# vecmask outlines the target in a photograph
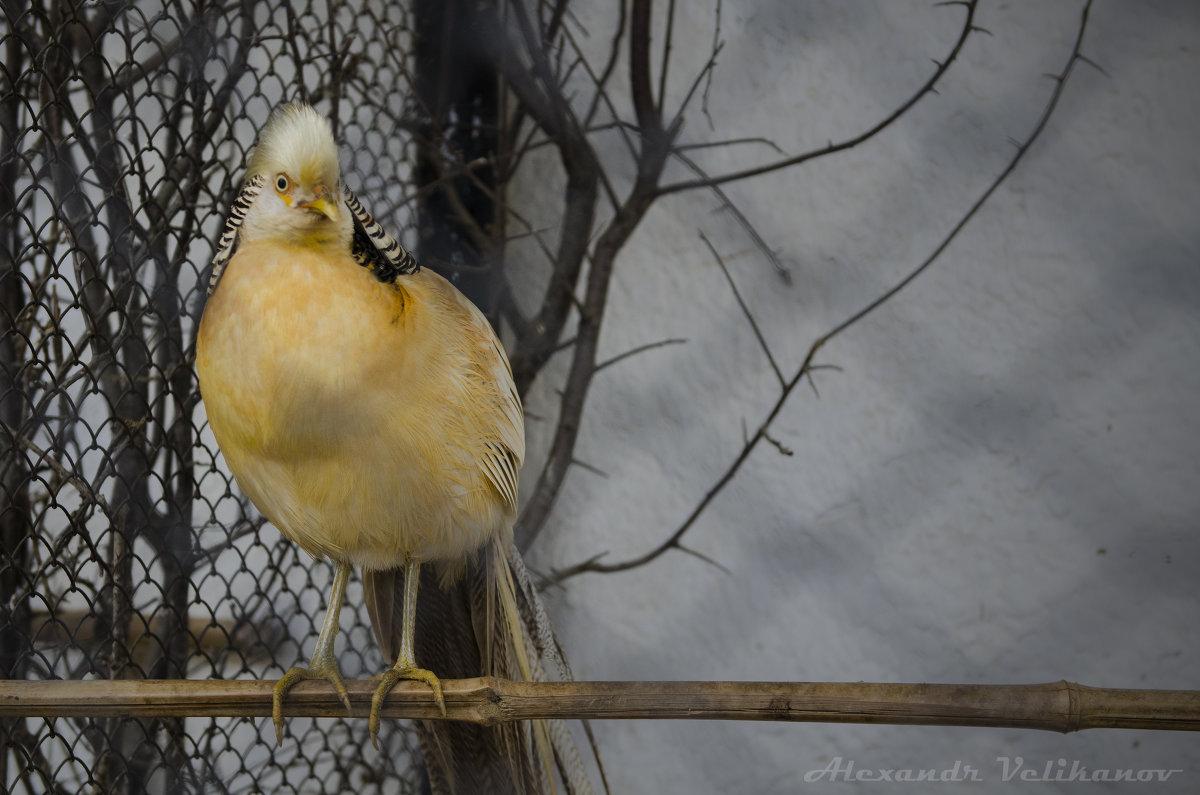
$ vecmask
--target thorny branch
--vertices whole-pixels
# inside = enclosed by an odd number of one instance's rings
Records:
[[[596,365],[596,352],[609,283],[617,257],[654,202],[664,195],[694,188],[711,188],[732,207],[718,187],[725,182],[795,165],[857,145],[881,132],[931,91],[956,58],[974,26],[975,2],[964,3],[966,13],[959,36],[930,79],[883,120],[851,140],[753,170],[665,186],[660,183],[667,159],[675,157],[689,163],[676,139],[683,122],[683,113],[713,69],[723,42],[715,34],[710,55],[698,72],[674,113],[666,120],[665,82],[654,80],[651,66],[654,61],[651,0],[632,0],[628,14],[630,98],[634,120],[624,124],[610,96],[602,89],[611,69],[607,65],[598,78],[579,51],[576,56],[585,63],[584,72],[598,90],[589,108],[589,117],[602,105],[611,113],[634,162],[633,184],[624,198],[617,198],[607,175],[613,166],[603,162],[590,142],[587,131],[573,115],[560,83],[546,79],[554,68],[545,51],[546,37],[540,37],[518,3],[513,6],[528,62],[515,58],[512,46],[499,49],[500,68],[529,118],[537,120],[547,138],[559,146],[568,183],[560,249],[570,240],[585,243],[592,239],[596,185],[602,184],[613,198],[614,214],[598,231],[589,250],[575,247],[573,256],[587,254],[589,265],[581,299],[576,299],[576,285],[582,276],[581,259],[557,260],[537,318],[513,322],[519,334],[512,366],[522,393],[557,349],[571,309],[578,309],[577,326],[550,452],[516,526],[517,546],[526,550],[544,526],[571,465],[588,392]],[[572,211],[583,209],[571,187],[572,180],[587,185],[587,216]],[[671,48],[673,15],[667,13],[662,48]],[[564,35],[563,42],[573,47],[573,39]],[[750,226],[735,208],[734,215]],[[514,315],[511,301],[506,317]]]
[[[763,439],[775,444],[783,452],[784,448],[769,436],[769,429],[796,387],[819,367],[815,362],[816,355],[825,345],[889,301],[930,267],[942,254],[1013,171],[1046,127],[1057,106],[1068,81],[1078,63],[1093,63],[1081,52],[1092,1],[1088,0],[1083,9],[1072,49],[1063,70],[1053,76],[1055,87],[1031,133],[1019,145],[1007,165],[981,194],[927,258],[885,292],[832,328],[813,342],[800,366],[782,386],[775,403],[736,457],[674,532],[656,547],[639,556],[611,563],[601,563],[602,553],[577,564],[555,571],[545,582],[548,587],[583,573],[612,573],[644,566],[671,549],[693,552],[681,546],[681,540],[715,498],[734,477]],[[696,184],[711,185],[713,181],[702,181]],[[760,334],[759,340],[766,351],[766,344]],[[969,4],[969,12],[973,12],[975,4]]]
[[[631,11],[630,58],[633,102],[641,130],[634,182],[613,218],[599,236],[591,251],[590,263],[571,362],[560,406],[558,422],[546,464],[539,475],[532,495],[518,521],[516,533],[518,546],[528,548],[543,527],[571,464],[584,406],[595,368],[599,339],[612,271],[618,254],[640,223],[651,204],[675,134],[663,127],[660,109],[653,95],[649,65],[651,50],[650,22],[651,0],[634,0]],[[588,161],[595,163],[595,157],[585,139],[589,149]],[[637,63],[647,68],[638,70]]]
[[[697,188],[716,186],[757,176],[792,167],[814,159],[827,156],[856,147],[877,135],[900,118],[923,98],[934,91],[934,87],[951,67],[971,34],[983,30],[974,25],[974,17],[979,0],[963,0],[962,2],[948,3],[943,5],[962,5],[966,10],[966,16],[959,37],[946,57],[940,61],[935,61],[937,68],[928,80],[906,101],[874,126],[856,136],[837,143],[831,143],[825,147],[752,168],[713,177],[686,181],[662,186],[657,193],[661,196]]]

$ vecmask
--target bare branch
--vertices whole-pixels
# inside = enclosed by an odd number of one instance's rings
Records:
[[[756,228],[722,188],[718,185],[714,185],[710,188],[721,202],[724,209],[730,212],[758,249],[768,260],[785,284],[790,286],[792,282],[791,273],[783,263],[775,250],[768,245]],[[696,173],[707,179],[707,174],[690,158],[682,154],[683,147],[676,147],[673,153],[675,157]]]
[[[943,252],[1016,167],[1044,129],[1057,106],[1068,79],[1073,72],[1076,64],[1083,59],[1081,48],[1092,0],[1088,0],[1082,12],[1082,18],[1071,54],[1063,70],[1055,75],[1055,88],[1032,132],[1017,147],[1016,153],[1005,168],[960,219],[928,258],[886,292],[855,313],[816,341],[805,360],[805,366],[809,365],[820,347],[888,301],[924,272]]]
[[[767,431],[791,395],[795,387],[817,367],[814,362],[815,356],[823,346],[893,298],[934,263],[1018,165],[1025,154],[1045,129],[1078,62],[1084,60],[1081,51],[1091,6],[1088,0],[1083,9],[1074,44],[1065,66],[1058,75],[1054,90],[1033,130],[1020,145],[1008,164],[964,214],[941,242],[926,259],[888,290],[814,341],[800,367],[784,385],[775,403],[761,424],[726,470],[672,534],[656,547],[637,557],[611,563],[601,563],[593,558],[557,571],[547,581],[547,585],[558,584],[569,578],[586,572],[609,573],[628,570],[647,564],[671,549],[678,549],[682,537],[694,524],[712,501],[734,477],[761,440],[767,438]]]
[[[724,261],[704,232],[700,231],[699,236],[708,248],[721,269],[744,316],[748,321],[759,344],[779,382],[781,388],[786,387],[786,381],[756,321],[741,295]]]
[[[555,267],[538,315],[525,328],[528,335],[521,338],[512,362],[514,378],[519,392],[523,394],[552,352],[565,325],[593,227],[600,168],[583,128],[575,118],[566,99],[557,89],[546,54],[540,48],[540,40],[520,3],[511,7],[533,62],[531,69],[522,64],[508,42],[501,43],[493,54],[499,69],[523,107],[556,144],[567,179],[564,214]]]
[[[706,86],[706,92],[717,63],[717,57],[724,46],[723,42],[718,41],[714,43],[712,52],[708,60],[700,71],[696,75],[693,82],[676,112],[670,125],[672,129],[681,128],[683,121],[683,115],[702,84]]]
[[[835,144],[831,143],[825,147],[761,166],[714,177],[681,182],[662,186],[659,190],[659,195],[663,195],[741,180],[788,168],[816,158],[829,155],[852,148],[870,139],[888,127],[902,116],[921,99],[933,91],[935,85],[944,75],[959,54],[973,30],[973,22],[978,0],[960,3],[968,10],[959,36],[946,58],[939,62],[936,71],[912,96],[876,125],[854,137]]]
[[[721,22],[723,6],[721,0],[717,0],[715,8],[715,19],[711,49],[713,55],[709,60],[715,62],[716,54],[721,47]],[[713,121],[708,109],[708,101],[712,84],[713,69],[707,69],[706,74],[701,106],[702,111],[709,122],[710,130],[714,127]]]
[[[609,477],[608,473],[580,459],[576,458],[572,460],[572,464],[600,477],[606,479]]]
[[[715,141],[688,143],[679,143],[675,148],[676,157],[679,152],[711,148],[722,148],[733,145],[746,144],[762,144],[772,149],[778,154],[782,155],[786,153],[773,141],[764,137],[744,137]]]
[[[688,341],[683,338],[670,338],[638,346],[597,364],[594,369],[595,373],[607,367],[635,355],[651,350],[671,345],[683,344]]]
[[[595,370],[596,357],[611,277],[617,256],[638,226],[656,197],[657,188],[676,131],[663,129],[649,86],[650,0],[634,0],[631,22],[631,69],[632,91],[641,134],[636,176],[631,190],[608,225],[597,239],[593,248],[572,359],[561,401],[558,421],[547,459],[524,511],[518,519],[515,535],[518,548],[527,549],[546,522],[572,460],[586,398]],[[635,64],[646,66],[647,70],[639,70]]]
[[[625,30],[626,10],[626,2],[616,2],[619,14],[609,53],[609,58],[598,79],[595,79],[596,91],[588,110],[584,116],[585,123],[589,125],[598,109],[601,101],[608,102],[608,96],[605,88],[617,65],[621,49],[620,44]]]
[[[794,450],[786,446],[780,441],[764,431],[763,435],[766,441],[771,444],[785,457],[794,457]]]
[[[650,47],[651,39],[651,0],[633,0],[631,18],[630,66],[631,94],[638,128],[644,139],[653,138],[661,134],[662,128],[662,113],[655,100],[651,87]]]
[[[691,555],[704,562],[709,564],[728,575],[732,575],[732,571],[728,568],[711,557],[700,552],[690,547],[681,544],[676,547],[680,552]]]
[[[663,37],[664,41],[662,48],[658,95],[659,107],[659,114],[661,117],[666,101],[668,76],[674,37],[674,25],[676,6],[676,0],[668,0],[667,18]]]

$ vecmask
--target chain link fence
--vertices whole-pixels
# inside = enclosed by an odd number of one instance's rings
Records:
[[[302,659],[313,644],[331,574],[269,528],[240,494],[220,460],[200,406],[192,361],[209,260],[256,132],[279,101],[311,100],[335,119],[347,179],[395,232],[411,228],[407,134],[414,116],[409,65],[412,37],[405,8],[380,3],[292,2],[145,3],[7,0],[2,26],[0,112],[0,666],[0,675],[14,679],[273,678]],[[278,750],[270,721],[242,719],[127,719],[4,720],[0,777],[7,792],[406,792],[419,790],[417,743],[406,725],[386,726],[379,754],[368,749],[366,721],[293,719]],[[347,678],[373,674],[384,667],[354,583],[347,601],[338,659]]]

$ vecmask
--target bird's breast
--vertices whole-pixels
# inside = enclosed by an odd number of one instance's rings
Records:
[[[396,391],[395,376],[405,357],[394,345],[404,334],[404,298],[396,288],[378,283],[346,254],[339,255],[306,248],[252,243],[241,249],[231,261],[217,289],[207,304],[197,339],[197,362],[203,395],[211,413],[228,414],[211,420],[222,425],[230,442],[247,444],[283,455],[294,454],[296,445],[313,445],[354,433],[359,424],[368,423],[380,390]]]
[[[458,345],[454,322],[438,328],[435,308],[400,288],[378,282],[348,256],[329,256],[299,248],[250,244],[237,251],[206,307],[197,339],[197,371],[210,425],[235,478],[257,507],[283,532],[314,555],[348,560],[370,569],[397,566],[410,556],[427,560],[455,558],[508,530],[512,513],[483,477],[476,450],[496,432],[471,411],[471,391],[460,376],[464,345]]]

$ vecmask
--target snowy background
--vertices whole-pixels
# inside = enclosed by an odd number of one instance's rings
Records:
[[[928,271],[895,299],[828,345],[817,360],[838,366],[792,394],[770,431],[794,456],[763,443],[683,541],[729,571],[676,551],[626,573],[573,577],[548,597],[578,678],[1033,683],[1063,679],[1104,687],[1199,688],[1200,614],[1200,153],[1200,3],[1100,1],[1094,7],[1082,51],[1108,74],[1080,63],[1049,126],[1005,184]],[[992,35],[974,34],[939,89],[883,134],[847,152],[726,189],[791,272],[788,285],[710,192],[685,193],[658,202],[618,262],[599,359],[669,337],[688,342],[641,353],[599,373],[592,389],[576,456],[604,474],[574,468],[530,563],[543,574],[605,551],[613,561],[640,555],[666,538],[723,473],[778,397],[778,384],[716,262],[697,235],[703,229],[727,264],[785,375],[795,371],[813,342],[923,261],[1006,165],[1036,124],[1075,42],[1081,3],[983,3],[976,21]],[[1200,746],[1193,735],[1122,730],[1060,734],[998,729],[667,721],[610,721],[595,723],[614,793],[742,793],[935,791],[936,785],[812,783],[803,778],[839,757],[861,769],[974,767],[982,773],[969,792],[1129,791],[1130,786],[1004,782],[999,757],[1094,768],[1182,769],[1167,782],[1141,791],[1189,793],[1200,789]],[[962,9],[907,2],[725,1],[722,8],[722,51],[704,115],[689,115],[684,141],[764,136],[790,154],[856,135],[888,114],[931,74],[958,34]],[[707,57],[714,17],[689,6],[680,16],[676,51],[694,67]],[[710,172],[735,170],[775,156],[748,144],[702,154]],[[544,446],[552,423],[530,418],[531,451]],[[553,379],[541,379],[528,404],[553,405]],[[683,87],[695,72],[680,66],[672,77]]]

